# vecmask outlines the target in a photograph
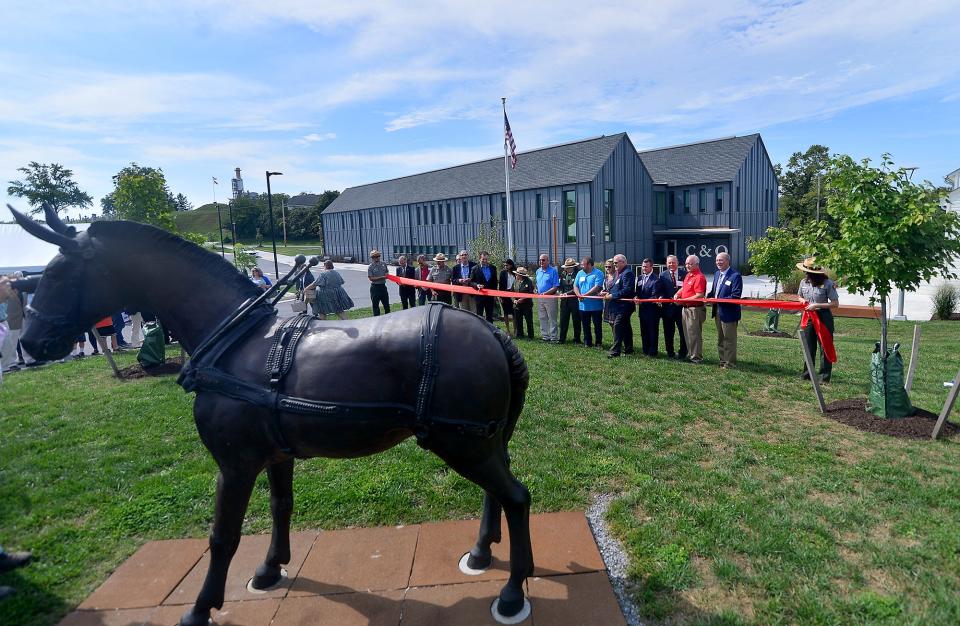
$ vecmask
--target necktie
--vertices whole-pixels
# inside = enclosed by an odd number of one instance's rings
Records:
[[[677,283],[675,271],[671,270],[671,276],[674,288],[675,287],[677,286]]]

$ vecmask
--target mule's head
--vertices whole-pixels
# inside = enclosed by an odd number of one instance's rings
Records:
[[[63,223],[51,207],[44,205],[47,226],[43,225],[18,212],[8,205],[18,223],[31,234],[46,242],[59,246],[60,252],[46,267],[27,311],[21,343],[34,358],[41,360],[59,359],[69,354],[78,335],[89,329],[99,320],[122,308],[118,290],[107,269],[104,249],[86,233],[77,234],[76,229]]]

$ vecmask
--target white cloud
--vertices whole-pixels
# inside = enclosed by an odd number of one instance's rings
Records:
[[[325,133],[311,133],[302,137],[298,141],[298,143],[307,144],[332,140],[336,139],[336,133],[330,132]]]

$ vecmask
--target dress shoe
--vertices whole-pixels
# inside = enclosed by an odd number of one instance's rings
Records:
[[[0,572],[6,572],[23,566],[29,563],[32,558],[32,554],[29,552],[15,552],[11,553],[3,552],[0,555]]]

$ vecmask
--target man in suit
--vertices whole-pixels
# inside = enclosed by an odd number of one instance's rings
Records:
[[[471,275],[476,263],[470,260],[470,254],[465,250],[461,250],[457,257],[458,263],[452,268],[451,277],[451,283],[455,285],[464,286],[470,286],[471,280]],[[456,307],[476,313],[476,306],[474,296],[466,294],[454,293],[454,301]]]
[[[712,304],[712,316],[715,320],[718,337],[718,347],[720,367],[731,370],[736,364],[738,323],[741,318],[741,306],[734,304]],[[730,266],[730,257],[728,253],[722,252],[717,254],[716,259],[717,271],[714,275],[712,288],[708,297],[723,299],[741,299],[743,283],[741,274]]]
[[[687,355],[687,346],[683,330],[682,319],[682,307],[672,304],[664,304],[661,309],[665,347],[668,358],[674,358],[685,359]],[[674,255],[669,255],[666,259],[667,269],[661,273],[658,280],[660,297],[665,298],[673,298],[679,290],[686,275],[686,270],[678,267],[678,258]],[[674,352],[674,335],[679,334],[679,353]]]
[[[412,286],[400,285],[398,290],[401,301],[402,307],[405,310],[416,306],[416,288]],[[399,257],[398,262],[398,266],[396,269],[396,276],[402,278],[417,279],[417,272],[412,266],[408,265],[407,257],[404,255]]]
[[[658,333],[661,307],[656,303],[640,303],[638,314],[640,324],[642,353],[655,358],[658,352]],[[637,277],[636,290],[636,299],[653,299],[661,297],[658,277],[654,276],[652,259],[646,257],[641,264],[641,275]]]
[[[636,306],[632,301],[635,294],[635,279],[633,271],[629,267],[626,257],[622,254],[616,254],[614,258],[616,270],[616,275],[608,291],[602,293],[608,301],[608,313],[613,322],[614,342],[607,358],[615,358],[620,356],[621,352],[628,355],[633,353],[633,334],[631,318]]]
[[[496,267],[489,263],[489,253],[483,250],[480,254],[480,264],[473,267],[471,274],[471,278],[470,285],[477,289],[485,288],[494,290],[498,289],[498,284],[499,278]],[[484,317],[487,321],[492,323],[493,319],[495,304],[495,300],[494,296],[478,295],[474,297],[476,305],[476,314]]]

